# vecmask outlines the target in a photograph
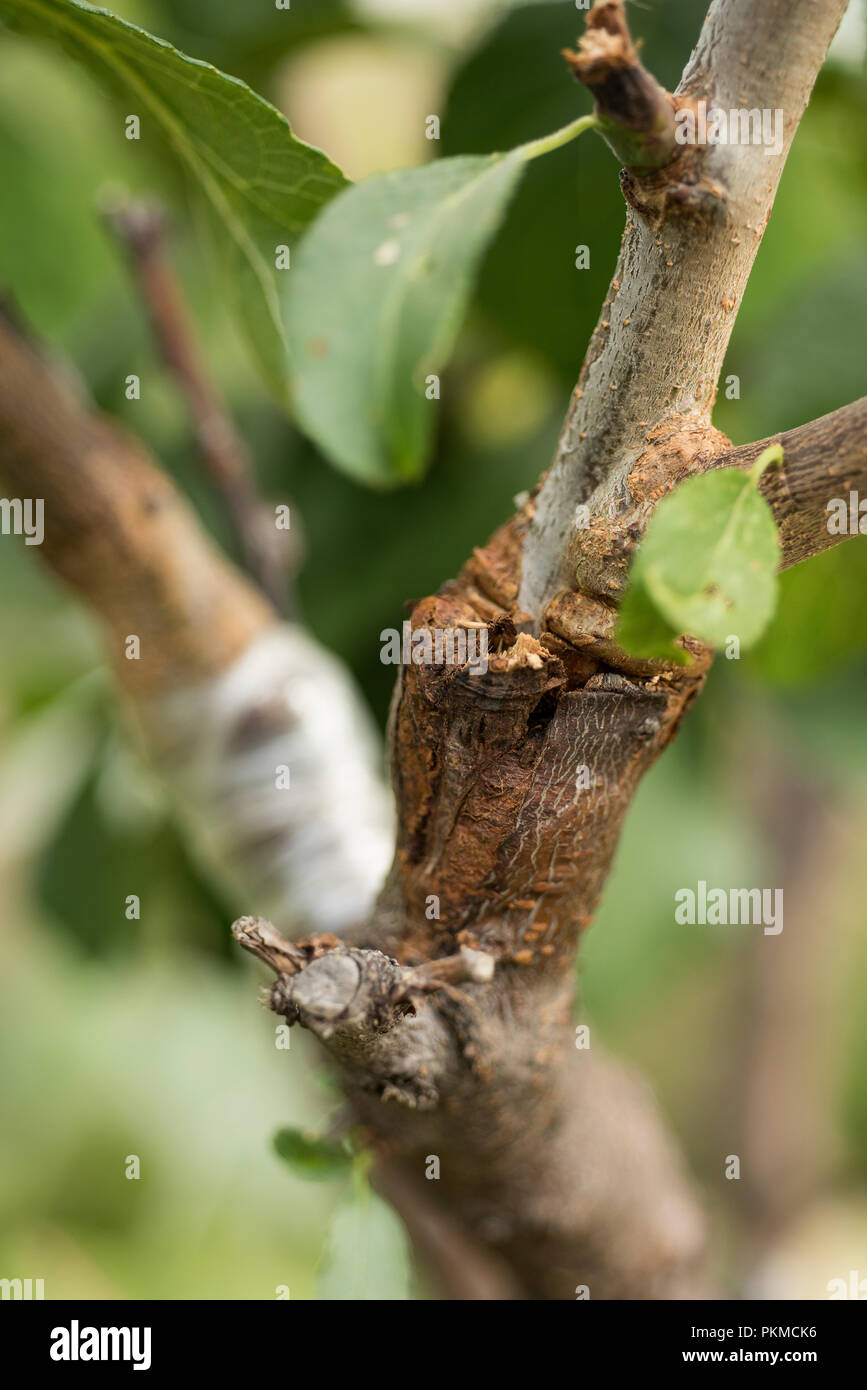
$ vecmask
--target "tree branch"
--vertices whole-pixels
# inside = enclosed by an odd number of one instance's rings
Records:
[[[454,1301],[512,1301],[523,1297],[520,1283],[506,1261],[470,1238],[461,1226],[420,1182],[412,1182],[406,1173],[393,1164],[377,1164],[371,1171],[371,1183],[397,1211],[410,1233],[414,1247],[433,1275],[444,1298]]]
[[[269,922],[244,916],[232,925],[235,939],[278,973],[269,995],[269,1006],[291,1024],[298,1023],[313,1032],[326,1046],[341,1069],[383,1099],[394,1099],[411,1108],[434,1106],[440,1098],[438,1083],[447,1072],[455,1045],[446,1022],[438,1010],[421,1007],[425,997],[444,990],[451,1001],[469,1002],[454,986],[488,984],[494,973],[493,957],[464,947],[452,956],[407,967],[376,949],[354,949],[330,935],[314,937],[295,946],[282,940]]]
[[[541,989],[528,971],[523,992],[512,983],[497,998],[481,987],[491,978],[492,957],[468,950],[408,968],[374,948],[359,949],[325,937],[289,945],[260,919],[243,918],[232,927],[237,941],[278,972],[268,1002],[276,1013],[313,1031],[331,1053],[358,1122],[367,1128],[380,1155],[377,1184],[395,1198],[452,1289],[467,1297],[573,1299],[583,1283],[594,1298],[673,1298],[706,1296],[701,1266],[704,1224],[645,1086],[597,1051],[568,1052],[556,1038],[564,1020],[546,982]],[[441,1159],[436,1221],[423,1171],[432,1153]],[[471,1263],[464,1277],[454,1273],[455,1250],[465,1250]]]
[[[829,503],[836,498],[844,501],[848,512],[851,490],[867,498],[867,396],[845,407],[795,429],[723,453],[714,460],[713,467],[738,467],[747,470],[768,443],[782,443],[785,457],[781,468],[766,470],[759,487],[770,504],[780,528],[783,570],[847,540],[853,532],[829,530]]]
[[[164,360],[180,387],[192,420],[199,453],[236,534],[247,571],[280,613],[286,617],[291,610],[286,559],[273,512],[259,497],[248,452],[221,397],[205,372],[180,286],[170,264],[166,248],[168,226],[166,214],[158,204],[127,200],[113,202],[104,208],[105,220],[127,253]]]
[[[709,108],[782,111],[782,128],[779,153],[759,144],[686,145],[663,169],[626,177],[624,187],[630,206],[620,258],[566,418],[554,462],[524,513],[523,565],[518,603],[540,629],[548,603],[560,589],[574,589],[615,601],[625,584],[631,548],[623,545],[624,519],[644,502],[643,513],[680,477],[703,466],[729,443],[709,423],[724,355],[791,143],[829,45],[848,0],[713,0],[697,45],[676,94],[678,106],[705,99]],[[576,524],[575,510],[582,503],[601,524],[595,534]]]
[[[210,678],[233,662],[274,617],[270,607],[218,552],[168,478],[152,464],[142,446],[109,420],[89,410],[73,388],[70,377],[46,359],[9,318],[0,316],[0,464],[6,483],[21,497],[41,497],[45,505],[45,534],[41,557],[86,599],[108,628],[108,652],[123,684],[134,694],[148,695]],[[123,648],[130,633],[140,638],[141,660],[125,660]]]
[[[600,0],[588,14],[586,31],[576,52],[565,50],[564,55],[576,80],[586,86],[595,99],[599,129],[617,157],[631,170],[654,169],[667,163],[676,152],[674,109],[671,99],[639,61],[619,0]]]
[[[471,676],[455,667],[409,667],[403,671],[393,709],[391,737],[399,832],[395,862],[370,924],[351,941],[409,964],[468,945],[497,957],[495,980],[450,1021],[457,1048],[448,1063],[447,1104],[394,1122],[357,1077],[344,1078],[354,1104],[416,1182],[424,1153],[438,1153],[448,1174],[440,1199],[494,1254],[505,1255],[531,1296],[568,1297],[570,1283],[589,1283],[593,1297],[680,1297],[698,1294],[702,1220],[647,1099],[596,1055],[568,1064],[571,973],[578,938],[592,917],[634,789],[698,695],[711,654],[696,646],[688,669],[651,671],[625,662],[612,643],[613,617],[635,543],[657,500],[681,478],[713,466],[732,446],[710,423],[710,411],[726,345],[793,134],[845,2],[820,7],[772,0],[715,0],[679,95],[688,104],[704,96],[722,106],[784,107],[785,125],[779,155],[754,146],[686,148],[660,170],[631,173],[624,186],[631,206],[621,259],[562,434],[557,458],[533,500],[435,596],[416,605],[411,625],[446,630],[485,623],[491,652],[487,674]],[[574,506],[588,502],[591,527],[575,526]],[[650,1186],[641,1170],[650,1152],[657,1155]],[[660,1204],[678,1217],[656,1225]]]

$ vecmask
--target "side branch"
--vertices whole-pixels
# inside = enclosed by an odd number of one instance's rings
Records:
[[[256,917],[238,918],[231,929],[237,942],[276,971],[277,979],[268,996],[269,1007],[292,1024],[299,1023],[324,1042],[349,1081],[387,1100],[396,1100],[411,1108],[429,1109],[439,1101],[438,1082],[453,1059],[453,1044],[445,1022],[437,1011],[420,1007],[425,996],[441,991],[461,999],[454,987],[459,983],[486,984],[494,977],[494,957],[465,947],[453,956],[406,967],[377,949],[350,948],[328,934],[293,945],[283,940],[268,921]]]
[[[618,158],[628,169],[654,169],[666,164],[676,151],[674,109],[669,96],[640,62],[629,32],[619,0],[602,0],[588,14],[586,31],[579,43],[577,52],[563,51],[575,79],[586,86],[595,99],[600,131]]]
[[[676,1298],[708,1296],[701,1268],[705,1224],[645,1086],[596,1049],[580,1053],[566,1045],[568,980],[560,980],[559,999],[527,978],[528,991],[508,989],[509,965],[498,966],[492,984],[492,956],[468,949],[415,967],[403,966],[377,949],[355,949],[327,936],[290,944],[259,918],[242,918],[232,928],[237,941],[278,973],[267,1000],[276,1013],[317,1033],[336,1063],[356,1121],[368,1131],[378,1152],[376,1183],[398,1205],[420,1247],[430,1255],[452,1297],[574,1299],[578,1283],[587,1285],[593,1298]],[[441,1159],[441,1182],[425,1182],[426,1155]],[[493,993],[505,984],[509,1000]],[[466,1266],[455,1270],[456,1252]]]
[[[202,463],[223,503],[230,524],[236,533],[246,570],[281,614],[289,615],[292,610],[287,580],[287,562],[272,510],[260,499],[248,452],[221,397],[205,370],[181,285],[174,272],[168,252],[169,229],[167,215],[158,204],[127,199],[110,203],[104,210],[105,220],[127,253],[163,359],[176,380],[187,405]]]
[[[867,497],[867,396],[852,404],[795,429],[726,452],[714,459],[713,466],[749,468],[768,443],[782,443],[784,452],[784,467],[767,470],[759,484],[770,505],[780,528],[782,547],[781,568],[788,568],[840,543],[856,532],[851,529],[832,529],[830,504],[837,500],[843,503],[848,516],[851,491]]]

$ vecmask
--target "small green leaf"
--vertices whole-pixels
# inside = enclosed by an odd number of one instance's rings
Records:
[[[387,487],[419,478],[429,457],[437,410],[437,385],[431,382],[447,361],[472,290],[474,276],[528,161],[557,148],[594,124],[594,117],[583,117],[565,129],[504,154],[457,156],[405,171],[375,176],[345,191],[325,210],[302,242],[284,299],[294,402],[302,425],[324,452],[349,474],[369,484]]]
[[[338,1208],[333,1219],[324,1256],[317,1276],[316,1295],[317,1300],[346,1301],[401,1301],[410,1299],[411,1267],[409,1244],[404,1226],[392,1209],[372,1191],[365,1176],[357,1167],[351,1197]]]
[[[324,1180],[347,1175],[353,1159],[348,1150],[341,1144],[307,1132],[284,1127],[275,1134],[273,1143],[276,1152],[293,1170],[297,1176],[315,1180]]]
[[[686,632],[709,644],[722,645],[730,636],[738,636],[742,650],[756,643],[775,611],[780,548],[776,525],[770,508],[755,486],[764,467],[781,458],[780,446],[773,446],[760,456],[749,475],[737,469],[719,470],[688,479],[658,505],[634,560],[618,627],[617,640],[633,654],[671,659],[671,641]]]
[[[0,0],[0,20],[30,36],[54,39],[126,100],[129,112],[140,117],[140,140],[166,139],[203,198],[225,270],[225,281],[252,347],[269,384],[281,397],[286,393],[285,349],[277,283],[293,271],[276,269],[277,246],[287,245],[293,253],[295,242],[320,209],[347,181],[322,152],[297,139],[283,116],[242,82],[190,57],[134,25],[80,0]]]

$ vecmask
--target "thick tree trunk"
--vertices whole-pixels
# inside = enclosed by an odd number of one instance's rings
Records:
[[[440,1014],[439,1037],[425,1073],[425,1108],[391,1117],[375,1098],[384,1094],[418,1107],[412,1084],[342,1062],[347,1086],[364,1121],[388,1144],[408,1183],[423,1184],[426,1154],[441,1158],[440,1200],[487,1251],[501,1256],[529,1297],[567,1298],[586,1285],[592,1297],[685,1297],[701,1293],[702,1220],[645,1095],[604,1061],[570,1046],[573,960],[578,939],[593,915],[634,790],[699,691],[711,654],[690,643],[693,660],[686,669],[634,662],[616,648],[611,635],[631,553],[655,502],[683,476],[713,466],[728,445],[709,420],[722,358],[792,138],[844,6],[716,0],[676,100],[784,109],[787,133],[779,158],[750,146],[680,150],[660,169],[630,171],[623,180],[631,211],[615,278],[580,378],[553,467],[522,513],[437,596],[416,606],[412,627],[450,630],[485,623],[496,644],[486,676],[452,668],[408,667],[397,694],[390,731],[399,827],[395,864],[370,926],[358,940],[410,964],[469,945],[495,956],[495,981],[428,1004]],[[619,5],[606,3],[596,10],[610,32],[625,31]],[[604,86],[609,114],[618,110],[616,62]],[[590,528],[573,525],[577,503],[590,507]],[[629,92],[634,91],[634,56],[629,49]],[[439,921],[430,921],[430,901],[439,902]]]
[[[492,954],[498,967],[491,985],[465,987],[463,999],[436,994],[427,1009],[437,1011],[450,1041],[432,1078],[437,1106],[388,1116],[370,1096],[371,1073],[346,1077],[358,1111],[401,1161],[405,1183],[423,1184],[426,1156],[441,1158],[440,1199],[485,1248],[504,1257],[529,1297],[571,1298],[578,1284],[590,1285],[591,1297],[682,1296],[699,1288],[691,1282],[701,1246],[701,1223],[644,1088],[594,1052],[575,1049],[571,1015],[575,948],[597,905],[627,808],[640,778],[671,737],[701,682],[707,658],[702,652],[688,672],[635,680],[611,668],[590,644],[579,651],[554,635],[519,635],[497,601],[517,584],[506,576],[508,557],[498,543],[474,560],[455,585],[415,609],[412,628],[444,629],[487,621],[500,636],[485,676],[436,666],[407,666],[397,695],[391,727],[398,830],[395,864],[370,926],[359,938],[409,964],[469,947]],[[618,1244],[630,1254],[624,1265],[613,1254]]]

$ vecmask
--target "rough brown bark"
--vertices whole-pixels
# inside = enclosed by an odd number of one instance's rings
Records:
[[[639,682],[611,668],[589,645],[580,652],[552,634],[542,641],[518,633],[490,596],[502,581],[501,538],[438,597],[416,607],[412,627],[444,628],[486,620],[501,637],[484,677],[453,667],[406,667],[391,722],[398,832],[395,863],[369,927],[352,936],[353,943],[410,965],[469,946],[494,956],[498,970],[489,986],[462,986],[461,997],[434,994],[416,1019],[398,1023],[378,1042],[374,1067],[367,1046],[340,1050],[340,1071],[359,1118],[399,1169],[402,1184],[422,1185],[426,1156],[440,1156],[439,1201],[489,1257],[505,1259],[525,1297],[570,1298],[585,1284],[593,1297],[699,1297],[702,1221],[653,1105],[642,1086],[603,1058],[575,1050],[570,1022],[575,947],[594,910],[638,779],[671,738],[701,682],[710,655],[697,647],[688,673],[659,671]],[[425,914],[433,897],[439,901],[439,921]]]

